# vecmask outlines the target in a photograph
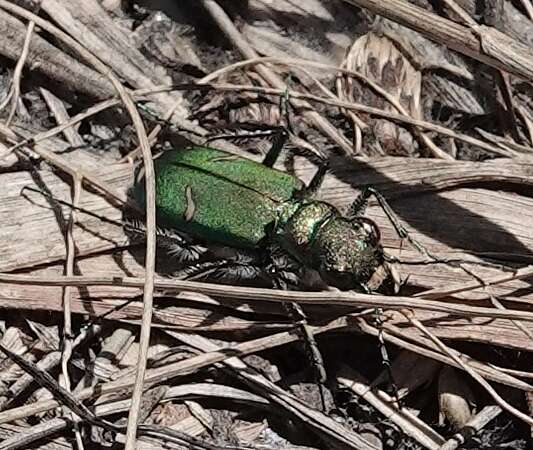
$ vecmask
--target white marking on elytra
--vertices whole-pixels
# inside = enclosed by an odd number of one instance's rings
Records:
[[[187,204],[186,209],[184,213],[184,219],[187,223],[193,219],[196,209],[195,203],[194,202],[192,193],[192,189],[190,185],[187,185],[185,191],[186,200]]]
[[[221,156],[210,159],[211,162],[219,162],[232,161],[236,161],[240,159],[241,158],[237,155],[230,155],[232,154],[225,156]]]

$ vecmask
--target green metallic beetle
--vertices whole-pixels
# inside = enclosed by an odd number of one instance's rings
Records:
[[[170,151],[155,160],[156,206],[158,225],[174,231],[160,233],[160,242],[166,240],[173,253],[182,261],[201,259],[205,248],[197,245],[193,240],[240,249],[237,256],[189,265],[185,273],[189,277],[206,272],[215,273],[221,278],[226,276],[243,279],[265,276],[273,282],[274,286],[283,287],[292,282],[298,283],[298,267],[315,269],[327,284],[342,289],[359,289],[370,291],[392,275],[380,242],[379,228],[369,219],[361,216],[369,196],[374,194],[387,213],[392,212],[379,193],[368,187],[355,201],[345,216],[331,204],[312,199],[321,184],[327,169],[326,165],[321,166],[308,187],[295,176],[272,168],[283,146],[274,144],[262,164],[215,148],[196,146]],[[138,204],[145,205],[144,181],[138,175],[133,194]],[[374,279],[379,271],[382,276],[377,283]]]

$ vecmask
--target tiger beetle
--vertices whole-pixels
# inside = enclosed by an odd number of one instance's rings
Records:
[[[209,277],[225,281],[232,280],[238,282],[260,279],[266,280],[274,288],[290,288],[301,283],[302,269],[314,269],[326,284],[342,290],[355,289],[370,293],[391,282],[396,288],[399,282],[391,263],[393,259],[386,255],[380,242],[380,234],[377,224],[362,215],[370,196],[374,196],[400,235],[409,239],[419,250],[428,255],[424,248],[411,239],[383,197],[372,187],[365,188],[344,214],[332,205],[314,198],[322,183],[328,168],[326,163],[321,164],[307,187],[298,177],[273,168],[289,135],[288,130],[281,128],[275,130],[273,144],[261,163],[208,146],[194,146],[168,151],[155,160],[156,211],[158,224],[157,238],[159,245],[187,267],[175,275],[187,279]],[[291,318],[300,326],[308,355],[314,367],[324,410],[326,374],[320,352],[302,309],[297,303],[284,304]],[[144,179],[139,171],[131,194],[140,207],[145,205]],[[229,257],[213,256],[213,244],[232,248],[235,252]],[[129,222],[126,227],[131,232],[144,232],[137,222]]]
[[[262,163],[218,149],[205,146],[192,146],[166,152],[155,161],[156,208],[158,225],[158,242],[180,261],[191,262],[182,274],[189,278],[208,274],[223,279],[247,280],[259,277],[268,278],[272,286],[282,288],[300,282],[301,268],[314,269],[327,284],[342,290],[356,289],[368,292],[377,290],[383,282],[383,270],[377,283],[373,278],[377,271],[386,267],[387,278],[392,277],[389,261],[380,242],[380,233],[376,224],[363,215],[369,196],[375,197],[401,236],[406,236],[405,231],[384,199],[375,189],[366,186],[344,215],[332,205],[314,198],[321,185],[328,168],[327,164],[321,164],[307,187],[298,177],[273,168],[288,137],[288,131],[281,129],[276,131],[274,142]],[[216,244],[237,249],[236,256],[198,262],[207,249],[197,243]],[[141,207],[145,204],[144,180],[138,173],[132,193],[135,200]]]
[[[304,269],[314,269],[328,286],[343,290],[358,290],[369,293],[393,288],[396,293],[401,283],[392,263],[400,262],[384,252],[380,239],[380,230],[373,221],[363,216],[368,200],[373,196],[385,213],[399,236],[407,240],[428,259],[415,264],[443,263],[460,267],[473,276],[471,272],[458,264],[465,261],[440,259],[411,237],[383,196],[372,187],[365,187],[344,214],[332,205],[314,198],[329,168],[324,160],[308,185],[295,176],[273,168],[291,131],[281,127],[255,136],[273,135],[275,141],[261,163],[218,149],[205,146],[191,146],[166,152],[154,161],[158,245],[184,265],[184,269],[173,275],[183,278],[212,278],[224,281],[241,282],[262,279],[272,287],[285,289],[301,285]],[[321,355],[302,308],[296,303],[284,304],[292,319],[299,325],[309,358],[314,368],[324,410],[326,373]],[[142,208],[145,204],[143,173],[138,171],[132,193],[135,201]],[[144,234],[142,223],[126,222],[125,228],[133,234]],[[213,251],[220,245],[226,252]],[[233,250],[228,257],[228,248]]]

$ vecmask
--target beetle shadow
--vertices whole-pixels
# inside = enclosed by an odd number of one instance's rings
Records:
[[[456,203],[440,194],[454,189],[471,188],[515,192],[519,190],[522,195],[531,196],[533,190],[528,187],[517,189],[516,185],[511,186],[495,182],[467,183],[447,189],[432,190],[426,185],[415,186],[391,179],[364,161],[350,159],[340,156],[331,156],[329,175],[354,189],[358,190],[365,186],[371,185],[383,193],[388,202],[401,221],[423,234],[447,246],[492,262],[499,255],[503,264],[511,263],[515,266],[524,266],[533,262],[533,251],[506,229],[483,216]],[[455,227],[450,227],[449,223],[454,223]]]

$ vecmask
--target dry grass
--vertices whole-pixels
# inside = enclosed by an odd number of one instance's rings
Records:
[[[139,29],[116,2],[47,0],[25,8],[0,0],[1,55],[15,68],[7,86],[0,91],[0,176],[3,188],[0,206],[0,309],[4,311],[0,381],[0,449],[93,447],[110,441],[128,448],[258,448],[399,448],[412,439],[420,448],[452,450],[470,438],[514,441],[518,449],[527,437],[517,424],[524,421],[531,429],[533,325],[532,258],[533,240],[532,159],[533,105],[527,95],[533,81],[533,55],[527,45],[532,4],[524,0],[520,12],[509,2],[498,21],[488,15],[480,26],[465,2],[446,1],[441,13],[416,7],[403,0],[327,2],[311,0],[298,7],[288,0],[253,1],[242,11],[208,0],[185,7],[175,19],[143,17]],[[319,195],[339,208],[349,205],[365,184],[382,191],[413,236],[433,254],[463,264],[431,264],[396,233],[378,205],[370,203],[367,214],[379,225],[385,250],[402,261],[397,270],[406,282],[399,295],[288,291],[170,279],[156,272],[155,213],[152,154],[182,138],[200,144],[206,136],[239,120],[277,126],[287,118],[280,111],[280,100],[285,98],[295,133],[288,145],[304,155],[326,155],[331,165]],[[306,385],[311,363],[299,355],[299,335],[280,305],[288,301],[305,306],[311,334],[318,336],[328,375],[328,409],[321,409],[315,384]],[[130,242],[121,224],[125,208],[134,208],[127,195],[140,156],[147,176],[147,243],[142,248]],[[317,168],[310,160],[298,155],[289,161],[296,175],[308,182]],[[256,158],[231,141],[216,141],[220,147]],[[369,415],[354,426],[354,409]],[[343,403],[338,393],[350,391],[350,401]],[[28,111],[29,98],[42,102]],[[102,151],[96,138],[104,128]],[[57,200],[76,205],[75,212]],[[119,151],[111,144],[118,134]],[[366,8],[363,14],[348,3]]]

